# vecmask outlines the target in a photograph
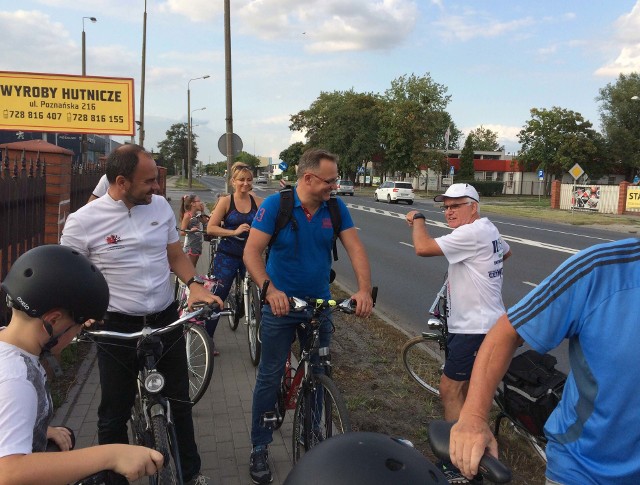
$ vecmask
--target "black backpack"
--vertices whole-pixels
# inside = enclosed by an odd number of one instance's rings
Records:
[[[532,434],[537,437],[544,437],[543,426],[561,398],[566,379],[566,375],[555,368],[557,361],[555,357],[549,354],[540,354],[531,349],[513,358],[508,370],[503,379],[505,407],[508,414],[519,422]]]
[[[291,222],[293,230],[297,230],[297,221],[292,216],[294,202],[293,193],[293,189],[291,185],[287,185],[279,191],[280,195],[280,206],[277,214],[275,228],[268,245],[268,250],[273,245],[281,229]],[[339,234],[342,222],[336,196],[333,194],[327,202],[333,229],[332,248],[334,261],[338,260],[337,246],[336,242]]]

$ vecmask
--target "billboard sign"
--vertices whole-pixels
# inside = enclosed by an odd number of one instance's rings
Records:
[[[134,122],[134,95],[132,78],[114,78],[0,71],[0,130],[13,130],[67,133],[83,133],[131,136],[135,135]]]

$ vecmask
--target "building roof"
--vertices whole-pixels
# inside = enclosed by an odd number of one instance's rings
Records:
[[[26,140],[24,141],[20,141],[2,144],[0,144],[0,149],[20,150],[24,150],[28,152],[53,153],[56,154],[75,155],[73,151],[58,146],[47,142],[43,140]]]

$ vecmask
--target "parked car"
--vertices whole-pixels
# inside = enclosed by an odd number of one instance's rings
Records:
[[[267,184],[268,182],[268,177],[265,175],[258,175],[255,181],[257,185],[258,184]]]
[[[337,181],[337,188],[335,191],[336,194],[341,195],[347,195],[354,196],[354,182],[347,180],[341,180],[341,179]]]
[[[386,181],[377,188],[374,193],[374,198],[376,201],[385,200],[389,203],[396,203],[399,201],[405,201],[408,205],[412,205],[415,196],[414,193],[413,188],[410,182],[392,181]]]

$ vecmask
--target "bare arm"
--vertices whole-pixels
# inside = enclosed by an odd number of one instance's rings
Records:
[[[488,425],[489,412],[492,404],[493,397],[499,383],[506,372],[516,349],[523,341],[510,323],[505,313],[486,336],[478,352],[473,369],[466,399],[461,411],[457,424],[452,428],[450,445],[451,461],[458,467],[465,476],[472,477],[477,473],[479,461],[487,448],[492,455],[497,457],[497,443]]]
[[[130,481],[153,474],[162,466],[163,459],[162,454],[157,451],[144,447],[120,444],[109,444],[70,451],[11,455],[0,458],[0,485],[11,485],[19,483],[25,485],[39,485],[43,484],[52,485],[71,483],[103,470],[112,470],[123,475]]]
[[[372,290],[370,265],[366,251],[358,235],[355,226],[341,232],[339,236],[342,243],[350,259],[356,278],[358,286],[358,292],[351,297],[356,301],[356,315],[362,317],[370,316],[373,306],[373,302],[371,296],[371,288]]]
[[[196,275],[195,269],[188,257],[183,251],[179,242],[175,242],[167,245],[167,255],[170,266],[172,270],[181,281],[187,282]],[[204,288],[204,286],[196,283],[192,283],[189,288],[188,307],[191,308],[194,302],[217,303],[222,309],[223,305],[222,300]]]
[[[511,248],[507,253],[503,255],[503,261],[506,261],[510,256],[511,258],[512,253]]]
[[[423,218],[413,219],[414,215],[418,213],[417,211],[410,211],[406,216],[406,221],[412,229],[412,239],[416,255],[426,257],[444,255],[436,240],[431,237],[427,230],[425,221]]]
[[[252,228],[246,243],[243,254],[243,261],[253,280],[257,284],[259,288],[263,287],[265,280],[270,279],[266,271],[265,263],[262,256],[271,238],[271,235],[262,231]],[[289,305],[287,295],[276,287],[271,283],[268,287],[265,299],[270,306],[272,312],[277,316],[287,315],[289,311]]]
[[[250,230],[250,224],[241,224],[237,229],[227,229],[221,226],[222,222],[230,207],[230,196],[225,196],[219,200],[212,213],[209,219],[206,230],[207,234],[219,237],[234,236],[242,234]]]

